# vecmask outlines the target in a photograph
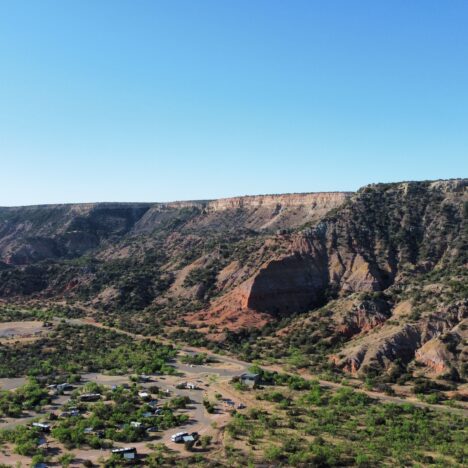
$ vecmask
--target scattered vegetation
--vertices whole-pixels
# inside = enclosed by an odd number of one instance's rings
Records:
[[[322,388],[318,382],[310,382],[301,390],[291,390],[290,377],[274,377],[276,387],[272,389],[255,390],[259,406],[241,414],[237,412],[226,429],[232,440],[232,445],[242,451],[243,442],[263,454],[256,457],[272,464],[292,466],[402,466],[436,464],[465,467],[467,439],[466,419],[452,414],[440,413],[410,405],[383,404],[349,388],[342,388],[335,392]],[[287,382],[289,389],[283,390],[284,384],[278,387],[280,380]],[[262,401],[268,402],[268,406],[260,405]]]
[[[28,375],[36,376],[49,375],[66,372],[86,372],[109,371],[115,373],[173,373],[173,369],[167,362],[176,356],[176,351],[171,347],[149,340],[135,340],[123,334],[91,326],[76,326],[61,324],[47,336],[31,343],[6,345],[0,345],[0,377],[10,377]]]
[[[213,357],[209,356],[205,353],[195,353],[193,354],[187,354],[183,356],[180,358],[181,362],[188,364],[195,365],[203,365],[209,363],[213,363],[217,361]]]
[[[51,402],[51,397],[46,389],[34,380],[32,378],[27,384],[14,391],[4,391],[0,390],[0,417],[8,417],[17,418],[21,416],[25,411],[32,410],[38,411],[44,406]]]

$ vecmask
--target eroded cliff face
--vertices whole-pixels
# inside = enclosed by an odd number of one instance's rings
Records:
[[[288,252],[271,260],[260,267],[252,279],[249,297],[247,303],[251,309],[268,312],[295,310],[303,311],[317,305],[326,289],[333,291],[340,295],[355,292],[381,291],[393,284],[397,276],[409,268],[427,271],[457,256],[466,246],[464,211],[467,200],[466,181],[403,184],[381,190],[379,186],[371,186],[360,191],[336,216],[325,218],[313,228],[302,231],[290,237]]]
[[[72,258],[82,255],[88,251],[115,243],[129,235],[138,237],[158,232],[164,234],[178,228],[181,232],[228,231],[232,232],[246,230],[273,232],[279,228],[292,229],[318,219],[331,209],[341,206],[351,194],[345,193],[316,193],[310,194],[275,195],[240,197],[208,201],[189,201],[166,203],[107,203],[35,206],[8,208],[0,208],[0,261],[8,264],[19,265],[29,264],[46,259]]]
[[[326,286],[327,282],[326,272],[321,264],[313,261],[308,257],[297,255],[289,255],[277,260],[273,260],[259,270],[252,280],[247,300],[247,307],[251,309],[266,312],[277,315],[288,314],[309,309],[320,300],[319,296]]]
[[[449,279],[451,269],[466,266],[467,228],[466,224],[467,180],[407,183],[384,186],[370,186],[361,190],[331,216],[327,216],[311,227],[291,234],[279,234],[274,240],[280,248],[256,268],[249,277],[230,289],[227,295],[215,300],[201,314],[193,314],[190,318],[200,325],[211,322],[215,317],[218,328],[238,329],[242,326],[261,327],[267,321],[325,306],[331,296],[344,305],[349,295],[402,291],[409,297],[418,296],[414,289],[418,276],[439,271]],[[386,299],[366,300],[342,307],[339,314],[332,313],[322,326],[328,330],[327,341],[333,343],[346,342],[339,353],[331,353],[330,358],[341,370],[362,376],[368,372],[391,369],[397,359],[405,364],[414,360],[427,366],[429,373],[435,374],[450,371],[462,372],[464,351],[460,349],[455,352],[440,338],[448,333],[463,348],[462,330],[466,312],[464,303],[450,303],[450,291],[440,286],[428,284],[423,293],[434,300],[434,305],[424,304],[429,310],[414,319],[410,300],[395,304],[392,294]],[[311,340],[321,340],[320,336],[311,336]],[[300,316],[297,320],[300,330],[302,321]]]
[[[385,300],[380,299],[376,300],[365,300],[352,305],[346,312],[342,318],[336,320],[337,324],[336,330],[337,334],[349,339],[357,335],[369,332],[384,324],[391,317],[391,305]]]
[[[250,230],[260,232],[274,232],[281,229],[288,230],[297,228],[307,223],[313,223],[320,219],[328,212],[339,207],[351,197],[350,193],[331,192],[323,193],[247,196],[207,201],[179,202],[154,205],[135,227],[135,233],[150,232],[175,219],[180,219],[182,209],[187,222],[185,228],[197,231],[209,231]]]
[[[400,325],[393,325],[383,328],[379,334],[369,334],[362,337],[359,343],[345,346],[341,353],[344,357],[340,358],[333,356],[332,358],[338,366],[348,372],[363,376],[371,370],[387,369],[397,358],[404,362],[408,362],[414,359],[430,367],[432,371],[439,374],[448,371],[450,366],[461,366],[464,362],[457,362],[453,353],[450,353],[441,340],[442,337],[453,334],[453,338],[458,344],[462,341],[459,334],[468,316],[468,301],[462,301],[437,311],[415,323],[408,323]]]
[[[79,256],[90,250],[100,246],[104,240],[114,241],[128,233],[137,220],[148,210],[150,204],[100,203],[93,204],[29,206],[14,208],[0,208],[0,261],[14,265],[24,265],[47,259],[69,258]]]
[[[245,209],[260,208],[258,207],[278,208],[299,207],[306,206],[310,209],[316,208],[329,210],[339,206],[351,196],[352,192],[320,192],[316,193],[305,193],[291,194],[269,195],[245,196],[220,199],[207,202],[207,211],[219,211]]]
[[[85,300],[91,307],[108,312],[120,311],[177,310],[177,315],[222,341],[224,328],[235,332],[245,328],[259,328],[297,314],[313,315],[314,311],[335,299],[340,312],[331,311],[322,328],[327,331],[327,346],[333,347],[330,357],[337,366],[349,372],[359,373],[373,367],[388,368],[396,358],[408,361],[415,359],[435,372],[442,372],[451,358],[459,362],[463,353],[440,338],[442,332],[460,336],[460,313],[452,315],[453,296],[446,288],[422,293],[442,299],[431,315],[427,310],[413,321],[405,311],[420,276],[467,266],[467,179],[445,181],[380,184],[364,187],[356,193],[318,193],[238,197],[220,200],[141,204],[98,204],[11,208],[0,208],[0,297],[66,298],[70,300]],[[385,293],[390,291],[401,291],[408,296],[403,300],[388,297],[348,302],[353,295]],[[300,315],[283,336],[303,326]],[[324,338],[314,329],[312,341]],[[347,343],[338,351],[333,348],[343,342]],[[454,316],[443,326],[445,318]]]

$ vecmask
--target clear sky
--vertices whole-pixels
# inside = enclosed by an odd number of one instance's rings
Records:
[[[215,198],[234,195],[291,192],[351,190],[372,182],[462,177],[468,176],[468,1],[464,0],[368,0],[73,0],[3,0],[0,6],[0,205],[100,201],[156,201]]]

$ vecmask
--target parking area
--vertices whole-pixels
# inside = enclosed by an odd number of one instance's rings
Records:
[[[185,408],[180,408],[178,412],[187,416],[187,421],[178,426],[151,434],[143,441],[129,444],[142,456],[151,452],[151,442],[163,442],[169,449],[182,453],[187,453],[186,444],[193,437],[195,442],[199,437],[208,436],[213,440],[217,440],[219,433],[230,418],[230,412],[234,409],[242,409],[245,405],[231,392],[227,394],[229,390],[228,382],[234,376],[245,370],[244,366],[231,362],[219,361],[215,363],[200,365],[184,364],[178,359],[172,363],[177,375],[147,375],[137,379],[131,375],[109,375],[97,372],[82,374],[81,381],[66,391],[56,396],[51,404],[44,407],[40,413],[30,412],[19,418],[5,418],[0,421],[0,429],[11,429],[19,425],[27,425],[38,419],[46,421],[51,413],[60,416],[70,401],[72,392],[88,383],[102,385],[110,389],[120,386],[129,387],[136,381],[141,395],[149,394],[157,387],[163,394],[162,404],[176,397],[187,397],[189,401]],[[80,462],[70,466],[83,466],[82,463],[87,460],[95,462],[110,454],[110,450],[87,449],[70,450]],[[0,379],[1,388],[12,390],[22,386],[27,381],[24,377],[13,379]],[[11,463],[16,456],[5,450],[0,456],[0,463]],[[49,450],[64,451],[63,446],[50,438]],[[128,448],[128,443],[114,442],[114,449]],[[175,433],[183,433],[187,440],[173,438]],[[213,410],[208,411],[206,404],[208,400]],[[122,450],[119,454],[127,456]]]

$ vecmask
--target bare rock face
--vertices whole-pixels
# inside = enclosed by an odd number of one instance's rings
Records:
[[[327,193],[316,193],[273,195],[250,196],[229,198],[210,201],[206,207],[207,217],[225,216],[234,213],[244,213],[243,222],[246,228],[258,231],[268,231],[273,232],[279,229],[292,229],[311,222],[316,222],[331,210],[339,207],[351,197],[352,193],[340,192],[329,192]]]
[[[271,261],[260,269],[250,282],[250,288],[247,301],[247,307],[251,309],[270,313],[278,315],[307,310],[320,300],[319,296],[327,284],[326,270],[321,265],[316,263],[310,258],[296,254]]]
[[[364,375],[371,369],[386,369],[397,357],[406,361],[411,360],[414,356],[415,350],[421,345],[421,338],[418,328],[412,325],[408,324],[401,327],[396,327],[388,328],[377,336],[369,335],[362,339],[359,344],[346,347],[339,353],[345,357],[338,359],[334,355],[332,358],[336,365],[345,371],[353,374]]]
[[[252,279],[248,302],[249,308],[264,312],[274,312],[305,311],[320,304],[325,290],[332,290],[342,295],[355,292],[380,291],[393,284],[398,274],[410,265],[426,271],[440,262],[446,261],[467,242],[462,233],[463,208],[468,199],[465,189],[467,182],[457,181],[452,184],[438,183],[406,183],[381,190],[380,186],[371,186],[363,189],[341,208],[338,215],[326,217],[312,228],[291,235],[288,252],[272,259],[257,270]],[[456,192],[448,191],[453,186]]]
[[[226,294],[212,303],[210,307],[200,312],[190,313],[184,317],[190,323],[195,324],[200,327],[205,327],[205,332],[209,332],[209,326],[214,327],[219,331],[211,337],[218,340],[223,338],[222,331],[226,330],[236,331],[241,329],[258,328],[262,327],[271,320],[271,315],[261,312],[249,308],[248,303],[250,283],[246,282]]]
[[[424,343],[416,352],[415,357],[415,361],[426,366],[427,372],[430,376],[437,376],[451,372],[454,368],[458,371],[463,372],[463,366],[468,366],[468,355],[466,345],[468,338],[468,317],[467,302],[457,303],[447,309],[449,314],[457,313],[457,324],[450,328],[451,323],[447,323],[443,332],[438,334]]]
[[[92,249],[100,246],[106,240],[114,240],[128,233],[133,225],[149,208],[149,204],[102,203],[101,204],[63,205],[53,205],[10,208],[0,208],[0,260],[8,264],[17,265],[24,265],[47,259],[70,258],[79,256]]]
[[[346,371],[354,374],[365,375],[370,368],[379,369],[387,369],[394,360],[398,358],[404,362],[408,362],[416,358],[418,362],[424,363],[437,373],[441,373],[447,370],[450,366],[455,364],[453,353],[449,350],[443,340],[444,335],[453,335],[451,341],[455,340],[456,346],[463,341],[459,334],[463,328],[463,323],[468,316],[468,301],[462,301],[428,316],[415,323],[393,326],[384,329],[378,334],[368,334],[356,343],[352,343],[341,351],[341,357],[333,356],[332,359],[336,365]],[[463,364],[460,360],[459,365]]]
[[[322,209],[328,211],[339,206],[347,200],[352,194],[351,192],[325,192],[321,193],[309,193],[270,195],[247,196],[228,198],[215,200],[207,202],[207,211],[218,211],[261,208],[275,209],[279,209],[297,207],[307,207],[308,210]]]
[[[428,297],[442,296],[421,316],[413,312],[412,290],[408,285],[425,275],[447,272],[447,284],[468,264],[467,231],[468,179],[369,185],[354,193],[317,193],[272,195],[167,203],[114,203],[0,208],[0,297],[30,297],[81,300],[110,312],[167,310],[169,317],[176,306],[178,316],[198,325],[205,332],[261,327],[285,317],[311,313],[326,305],[331,298],[344,304],[352,297],[354,302],[345,310],[331,316],[310,340],[329,339],[328,346],[345,345],[326,354],[345,371],[362,374],[368,369],[387,369],[398,359],[406,363],[414,359],[436,374],[454,366],[459,370],[467,358],[463,325],[466,308],[459,300],[463,288],[458,277],[453,288],[434,283],[418,293],[423,304]],[[398,296],[393,303],[385,294],[393,288]]]
[[[350,338],[361,333],[369,332],[384,323],[391,315],[391,306],[385,301],[381,299],[372,301],[366,300],[354,306],[342,319],[340,323],[337,327],[337,332],[341,335]]]
[[[352,193],[341,192],[317,193],[248,196],[228,198],[216,200],[163,203],[154,204],[136,224],[133,230],[134,234],[148,233],[182,219],[185,224],[185,228],[192,230],[217,230],[244,229],[261,232],[274,232],[279,229],[289,229],[296,228],[304,224],[317,221],[332,209],[338,208],[350,197]]]
[[[455,361],[453,354],[448,350],[446,345],[441,341],[439,336],[428,341],[416,351],[415,358],[416,361],[425,365],[431,370],[433,374],[437,375],[445,373],[449,370],[450,363]]]
[[[344,265],[344,271],[342,276],[340,279],[340,288],[344,292],[367,291],[376,291],[382,289],[382,283],[379,272],[376,266],[368,262],[359,254],[354,254]],[[339,274],[335,274],[335,278],[339,278]],[[334,274],[332,270],[330,274]]]

